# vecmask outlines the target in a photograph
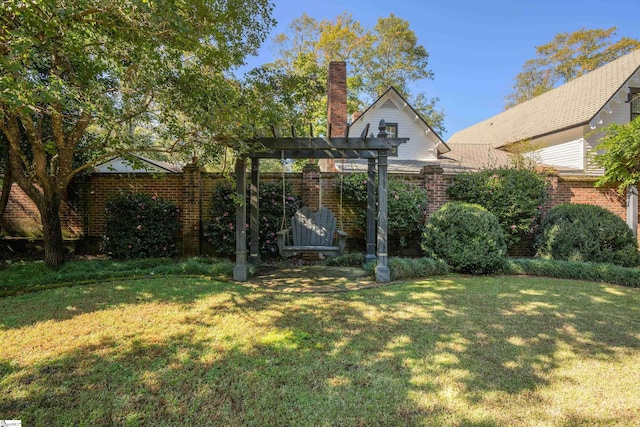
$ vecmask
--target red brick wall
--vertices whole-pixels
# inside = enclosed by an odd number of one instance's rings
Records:
[[[17,184],[13,184],[11,190],[10,195],[6,209],[2,219],[2,230],[5,235],[17,237],[33,237],[40,238],[42,235],[42,228],[40,214],[35,204],[22,190]],[[60,212],[63,237],[67,239],[72,239],[81,237],[85,232],[83,212],[82,208],[84,203],[83,197],[81,189],[82,183],[76,183],[71,185],[66,196],[61,205]],[[80,190],[80,194],[75,193]]]
[[[563,203],[584,204],[590,204],[602,207],[612,212],[626,222],[626,196],[619,196],[614,186],[608,186],[600,188],[594,187],[597,177],[573,176],[552,176],[548,178],[550,183],[549,192],[549,199],[544,208],[543,213],[555,206]],[[424,185],[428,195],[428,211],[429,215],[436,211],[449,200],[446,194],[446,190],[451,184],[453,175],[443,175],[440,168],[436,166],[428,166],[423,169]],[[533,256],[533,239],[525,239],[510,249],[509,256]]]
[[[114,174],[95,174],[83,181],[79,180],[71,186],[70,195],[61,208],[62,222],[65,238],[83,235],[99,239],[104,230],[106,201],[120,193],[129,192],[146,192],[175,203],[188,217],[189,228],[186,239],[181,246],[187,251],[199,251],[199,228],[202,222],[207,220],[211,204],[211,193],[216,183],[227,178],[220,174],[198,172],[200,177],[187,179],[184,174],[169,174],[163,175],[141,174],[126,175]],[[363,239],[362,231],[357,229],[353,221],[366,206],[342,200],[342,210],[340,205],[339,173],[320,173],[316,165],[311,165],[302,173],[287,173],[285,179],[293,184],[294,194],[302,196],[303,203],[315,209],[322,203],[333,211],[340,225],[354,239]],[[588,203],[606,208],[626,220],[626,198],[618,196],[614,187],[594,188],[595,177],[550,177],[550,198],[545,210],[561,203]],[[5,234],[20,236],[41,234],[41,228],[39,214],[34,204],[15,184],[2,223]],[[445,175],[438,166],[426,166],[420,175],[403,175],[404,180],[413,180],[427,190],[428,214],[433,213],[449,200],[446,191],[454,175]],[[281,183],[282,175],[274,172],[260,175],[261,183],[272,182]],[[528,255],[531,249],[531,242],[517,249],[518,255]],[[201,194],[196,194],[194,187],[201,187]],[[199,206],[186,207],[188,201]]]
[[[614,213],[626,222],[626,196],[619,196],[614,186],[608,186],[600,188],[595,188],[594,184],[597,179],[593,177],[571,176],[564,177],[550,177],[550,199],[547,205],[550,208],[559,204],[565,203],[582,204],[590,204],[602,207]]]
[[[549,199],[545,207],[545,211],[559,204],[567,203],[596,205],[607,209],[626,221],[626,196],[619,196],[614,186],[608,186],[600,188],[593,187],[598,178],[581,176],[552,176],[548,178],[550,183],[549,192]],[[446,194],[446,190],[451,184],[454,175],[443,175],[437,166],[428,166],[423,169],[424,186],[428,194],[428,210],[429,214],[436,211],[449,200]]]
[[[428,216],[440,209],[445,204],[450,201],[450,200],[446,193],[447,188],[451,185],[452,175],[445,175],[441,167],[437,165],[431,166],[424,166],[421,172],[424,182],[424,187],[427,192],[427,210]]]
[[[173,203],[182,210],[184,210],[183,174],[134,174],[130,175],[120,174],[94,174],[89,181],[88,204],[88,229],[87,236],[92,237],[99,237],[103,234],[106,217],[105,212],[106,202],[119,194],[128,193],[146,193],[157,196]]]

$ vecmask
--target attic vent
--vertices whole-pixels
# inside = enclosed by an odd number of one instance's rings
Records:
[[[387,108],[398,109],[398,108],[391,100],[387,100],[380,108]]]

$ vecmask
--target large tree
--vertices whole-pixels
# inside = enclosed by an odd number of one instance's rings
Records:
[[[273,24],[271,13],[273,6],[270,0],[189,0],[180,2],[162,0],[4,0],[0,6],[0,129],[6,139],[11,177],[32,198],[40,213],[43,225],[46,265],[56,267],[64,261],[59,209],[65,191],[73,177],[110,156],[138,150],[184,150],[195,153],[204,144],[229,141],[237,137],[247,105],[242,100],[237,84],[226,75],[227,70],[242,64],[246,55],[255,52]]]
[[[386,18],[379,18],[373,30],[370,43],[365,44],[362,52],[355,65],[355,72],[361,75],[365,93],[375,99],[392,85],[404,95],[410,95],[410,85],[417,81],[433,79],[433,73],[428,67],[428,53],[423,45],[419,44],[414,31],[409,28],[409,22],[391,14]]]
[[[334,19],[319,21],[305,14],[293,21],[286,33],[279,34],[274,38],[276,62],[270,67],[284,70],[289,74],[308,75],[312,74],[319,79],[326,78],[326,74],[317,71],[327,69],[329,61],[348,61],[348,112],[357,111],[374,100],[392,85],[404,96],[410,100],[435,131],[444,132],[444,113],[436,108],[437,98],[429,98],[423,93],[414,93],[411,89],[413,84],[420,81],[433,78],[433,73],[428,67],[428,53],[409,26],[409,22],[391,14],[385,18],[379,18],[376,25],[370,29],[365,28],[350,14],[345,12]],[[315,116],[318,123],[324,111],[318,109]]]
[[[640,47],[640,41],[626,37],[618,38],[616,32],[616,26],[608,29],[581,30],[571,33],[559,33],[548,43],[536,47],[536,57],[525,62],[520,73],[515,78],[513,92],[505,98],[505,107],[508,108],[532,98],[597,68]]]

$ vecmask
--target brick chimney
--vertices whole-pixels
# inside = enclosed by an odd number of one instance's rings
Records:
[[[331,135],[326,135],[329,137],[343,137],[346,135],[347,119],[347,85],[346,62],[339,62],[335,61],[329,63],[329,68],[327,90],[327,104],[328,108],[327,119],[327,123],[332,125]]]

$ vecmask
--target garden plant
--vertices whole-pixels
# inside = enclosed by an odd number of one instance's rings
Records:
[[[262,257],[271,258],[278,256],[277,238],[276,233],[285,227],[289,226],[288,222],[301,205],[299,197],[293,195],[291,183],[287,182],[284,187],[285,195],[285,221],[283,222],[283,207],[282,183],[276,182],[265,182],[260,184],[259,201],[259,237],[260,245],[259,250]],[[235,185],[227,181],[221,181],[214,187],[211,197],[211,206],[208,213],[208,217],[203,224],[203,234],[217,256],[229,258],[234,256],[236,248],[235,244],[236,240],[235,219],[236,199]],[[247,218],[250,217],[249,191],[247,191]],[[249,224],[247,224],[247,239],[251,238]]]
[[[105,253],[114,258],[122,259],[137,258],[171,257],[177,255],[176,234],[180,228],[180,209],[173,203],[146,193],[121,194],[106,203],[106,221],[103,239]]]
[[[628,267],[634,267],[640,265],[640,255],[637,248],[637,241],[630,229],[623,220],[611,212],[598,206],[582,204],[562,204],[552,208],[542,221],[536,240],[537,256],[548,259],[571,261],[584,261],[602,263],[611,263]]]
[[[390,232],[388,237],[390,249],[397,252],[402,248],[408,248],[420,241],[421,232],[425,222],[427,203],[426,191],[408,181],[401,178],[390,177],[388,183],[388,225]],[[336,185],[337,189],[342,191],[344,199],[349,202],[355,203],[362,208],[357,210],[355,221],[356,226],[364,235],[366,228],[367,175],[363,173],[349,173],[342,176]]]
[[[460,202],[449,202],[433,214],[424,229],[422,240],[422,249],[429,256],[444,261],[455,272],[478,274],[486,274],[498,271],[502,266],[506,252],[506,246],[504,234],[495,216],[480,205],[471,204]]]
[[[525,168],[499,168],[484,170],[479,172],[459,173],[453,178],[451,186],[447,190],[447,194],[452,200],[478,204],[484,207],[496,216],[504,233],[508,248],[524,238],[534,234],[539,223],[544,205],[548,196],[547,189],[548,185],[544,176]]]

